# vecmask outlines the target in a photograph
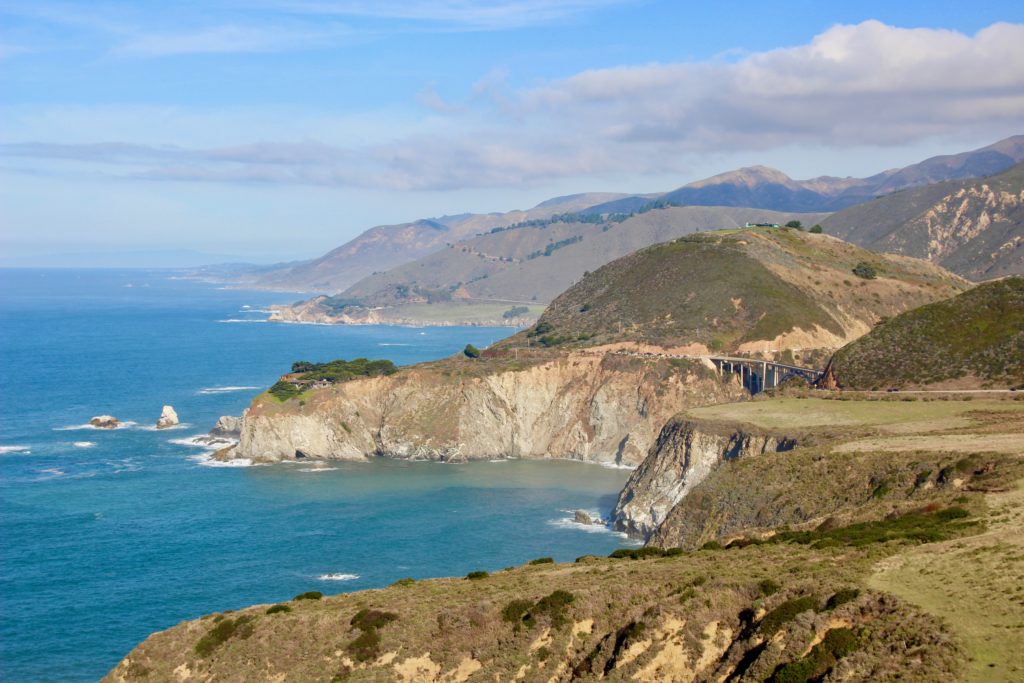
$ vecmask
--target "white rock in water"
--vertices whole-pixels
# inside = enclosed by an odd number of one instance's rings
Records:
[[[179,424],[179,418],[173,407],[168,405],[164,405],[162,411],[161,415],[156,424],[156,429],[162,429],[174,426]]]
[[[115,429],[119,424],[119,420],[111,415],[102,415],[98,416],[95,416],[90,419],[89,424],[96,428],[107,429]]]

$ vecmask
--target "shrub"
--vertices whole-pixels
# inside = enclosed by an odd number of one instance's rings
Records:
[[[478,580],[487,578],[490,574],[486,571],[478,570],[476,571],[471,571],[466,575],[466,579],[471,580]]]
[[[290,382],[278,381],[269,389],[269,393],[277,399],[282,402],[286,401],[297,396],[302,393],[300,389]]]
[[[318,600],[323,597],[322,593],[318,591],[309,591],[295,596],[292,600]]]
[[[398,615],[394,613],[367,608],[363,608],[357,612],[350,621],[350,625],[360,630],[367,631],[365,630],[382,628],[388,624],[398,619]]]
[[[786,601],[767,613],[760,623],[759,628],[765,636],[772,636],[786,624],[792,621],[798,615],[809,610],[817,611],[818,599],[812,596],[804,596]]]
[[[550,564],[554,562],[553,557],[542,557],[529,561],[528,565],[535,565]]]
[[[845,588],[839,590],[829,598],[826,604],[826,610],[832,610],[840,606],[857,598],[860,593],[858,589],[854,588]]]
[[[472,344],[467,344],[462,353],[468,358],[475,359],[480,357],[480,350]]]
[[[537,602],[532,611],[540,614],[544,614],[548,616],[551,622],[553,628],[558,628],[564,625],[568,620],[566,612],[568,608],[575,600],[575,596],[570,592],[563,590],[555,590],[550,594],[542,598]]]
[[[525,306],[515,306],[505,311],[502,315],[503,319],[510,319],[518,317],[529,313],[529,308]]]
[[[271,614],[287,612],[292,612],[291,607],[285,604],[275,604],[266,610],[266,614]]]
[[[621,548],[612,552],[609,557],[615,559],[630,559],[635,560],[653,558],[672,557],[682,555],[684,551],[680,548],[663,548],[652,546],[647,546],[639,548]]]
[[[354,659],[359,662],[364,662],[373,660],[379,657],[381,638],[376,629],[371,628],[364,631],[356,638],[348,644],[347,649]]]
[[[528,611],[533,607],[533,603],[529,600],[521,599],[514,599],[505,606],[502,611],[502,617],[505,622],[517,622],[521,621]]]
[[[809,232],[815,234],[820,234],[824,231],[823,230],[822,226],[819,224],[815,224],[810,228]]]
[[[866,280],[875,279],[877,275],[877,271],[872,265],[867,262],[861,261],[852,269],[852,273],[858,277]]]
[[[758,587],[761,593],[766,597],[774,594],[781,590],[781,585],[775,581],[769,578],[761,580],[758,584]]]
[[[201,657],[205,657],[212,653],[217,647],[229,639],[235,637],[243,639],[247,638],[253,633],[254,629],[251,623],[255,617],[244,615],[236,619],[226,618],[220,621],[205,635],[195,645],[195,652]]]
[[[392,587],[401,587],[410,586],[416,583],[415,579],[411,577],[406,577],[396,581],[391,584]]]
[[[713,540],[705,543],[701,546],[700,550],[722,550],[723,546],[717,540]]]
[[[803,229],[801,221],[797,220],[791,220],[784,225],[788,228],[793,228],[802,230]]]

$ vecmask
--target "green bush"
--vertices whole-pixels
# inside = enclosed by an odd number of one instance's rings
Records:
[[[858,277],[868,280],[877,278],[877,271],[869,262],[861,261],[852,269],[852,273]]]
[[[701,546],[700,550],[722,550],[723,546],[717,540],[713,540],[705,543]]]
[[[798,615],[809,610],[817,611],[818,599],[812,596],[805,596],[785,601],[767,613],[760,623],[759,628],[766,637],[773,635],[777,632],[786,624],[790,622]]]
[[[777,582],[769,578],[761,580],[758,584],[758,588],[763,596],[771,596],[781,590],[781,585]]]
[[[269,388],[269,393],[277,399],[282,402],[286,401],[299,395],[302,393],[301,389],[289,382],[279,381]]]
[[[970,514],[961,507],[952,507],[937,511],[920,510],[882,520],[859,523],[832,529],[808,531],[781,531],[766,542],[771,543],[793,542],[819,548],[844,546],[861,547],[871,544],[892,541],[906,541],[920,543],[934,542],[954,537],[967,528],[977,525],[976,521],[966,519]]]
[[[533,606],[532,601],[523,599],[514,599],[505,606],[502,611],[502,617],[505,622],[520,622],[526,614]]]
[[[823,230],[822,226],[819,224],[815,224],[810,228],[809,232],[815,234],[820,234],[824,231]]]
[[[826,610],[832,610],[842,605],[855,599],[859,596],[860,592],[857,588],[845,588],[839,590],[829,598],[826,604]]]
[[[346,649],[356,661],[361,662],[371,661],[375,659],[379,656],[380,650],[381,638],[376,629],[371,628],[364,631],[357,637],[347,645]]]
[[[320,600],[323,596],[321,592],[317,591],[309,591],[295,596],[292,600]]]
[[[471,571],[466,575],[466,579],[471,580],[479,580],[487,578],[490,574],[486,571],[478,570],[476,571]]]
[[[467,344],[464,349],[463,353],[467,358],[474,359],[479,358],[481,353],[479,349],[471,344]]]
[[[275,604],[266,610],[266,614],[271,614],[287,612],[292,612],[291,607],[285,604]]]
[[[205,657],[209,655],[220,645],[232,637],[244,639],[249,637],[255,630],[251,623],[255,617],[244,615],[236,619],[226,618],[220,621],[198,641],[194,648],[196,653],[201,657]]]
[[[797,220],[791,220],[784,225],[788,228],[793,228],[803,230],[801,221]]]
[[[624,559],[626,558],[636,560],[653,558],[672,557],[681,555],[685,552],[680,548],[676,547],[672,548],[663,548],[652,546],[647,546],[639,548],[623,548],[617,549],[608,556],[614,559]]]
[[[410,586],[416,583],[415,579],[411,577],[406,577],[396,581],[391,584],[392,587],[401,587]]]
[[[529,561],[528,565],[533,565],[552,564],[554,561],[552,557],[542,557]]]
[[[394,613],[367,608],[363,608],[357,612],[350,621],[350,625],[360,630],[379,629],[398,619],[398,615]]]

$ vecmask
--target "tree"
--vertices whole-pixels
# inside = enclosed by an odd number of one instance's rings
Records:
[[[788,228],[793,228],[801,230],[803,229],[801,221],[797,220],[791,220],[784,225]]]
[[[465,356],[472,359],[479,358],[481,353],[478,348],[471,344],[467,344],[463,352]]]
[[[815,225],[811,227],[809,231],[810,233],[819,234],[823,233],[823,229],[821,225],[819,224],[815,224]]]

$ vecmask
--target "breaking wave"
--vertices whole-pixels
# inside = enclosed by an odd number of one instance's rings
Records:
[[[31,454],[30,448],[25,446],[12,445],[8,446],[0,446],[0,454]]]
[[[317,579],[323,581],[348,581],[360,579],[360,576],[356,574],[342,573],[326,573],[318,576]]]
[[[260,389],[262,387],[254,386],[219,386],[217,387],[205,387],[198,390],[195,394],[202,395],[210,395]]]

